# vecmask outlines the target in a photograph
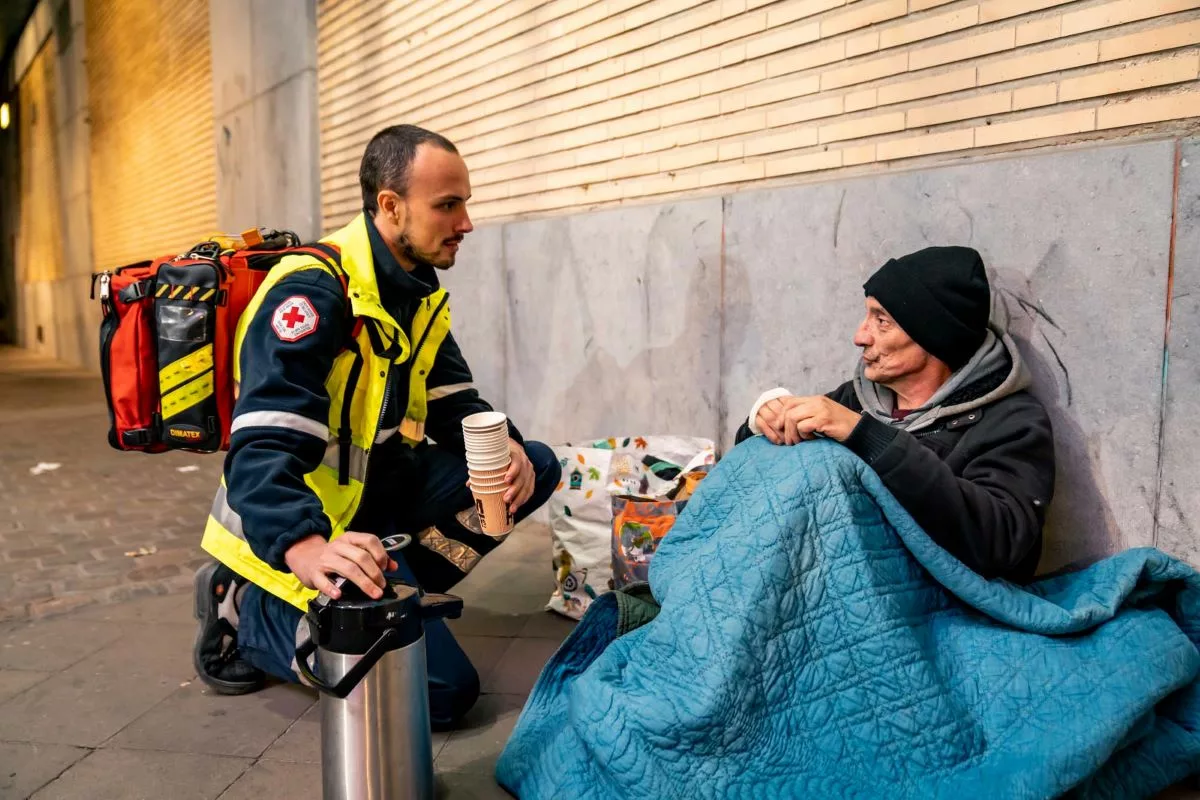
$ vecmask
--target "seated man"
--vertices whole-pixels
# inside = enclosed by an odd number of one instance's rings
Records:
[[[492,408],[475,390],[470,369],[451,332],[447,297],[437,273],[454,265],[460,241],[473,229],[466,207],[471,191],[467,167],[450,140],[414,125],[386,127],[369,141],[360,168],[364,212],[316,246],[340,254],[340,275],[317,258],[286,258],[270,273],[246,311],[234,344],[241,380],[224,474],[205,532],[203,547],[218,560],[200,569],[195,580],[195,608],[200,624],[193,657],[200,678],[219,693],[238,694],[261,689],[266,674],[297,682],[294,652],[307,602],[321,592],[335,599],[342,594],[334,582],[340,575],[374,599],[381,597],[387,580],[403,580],[437,593],[447,590],[503,539],[483,533],[468,485],[461,420]],[[454,726],[473,705],[480,691],[477,672],[443,621],[425,625],[432,723],[440,729]],[[505,500],[518,521],[546,502],[559,480],[560,466],[549,447],[523,438],[511,422]],[[413,544],[390,558],[378,537],[413,533]]]
[[[736,437],[739,443],[758,433],[777,445],[791,445],[820,436],[841,442],[875,469],[882,482],[934,541],[980,575],[1026,582],[1034,577],[1040,555],[1045,511],[1054,490],[1055,462],[1051,426],[1044,407],[1027,390],[1030,378],[1012,338],[990,322],[990,289],[982,260],[975,250],[963,247],[932,247],[888,262],[865,282],[866,315],[853,340],[863,351],[854,379],[824,396],[797,397],[781,387],[762,394]]]

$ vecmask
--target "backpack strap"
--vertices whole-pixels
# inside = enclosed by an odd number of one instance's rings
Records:
[[[314,256],[328,267],[343,285],[343,290],[348,293],[348,275],[342,267],[340,249],[323,242],[316,242],[297,249]]]
[[[293,249],[289,252],[308,254],[312,256],[324,264],[339,281],[347,300],[347,316],[353,320],[348,343],[344,343],[339,350],[339,354],[354,348],[356,356],[347,385],[353,390],[363,366],[363,357],[357,346],[357,340],[366,320],[353,316],[352,307],[349,300],[348,275],[342,267],[340,250],[323,242],[317,242]],[[343,400],[341,420],[337,430],[339,475],[339,484],[343,486],[349,484],[349,470],[352,441],[350,417],[351,406],[348,397]]]

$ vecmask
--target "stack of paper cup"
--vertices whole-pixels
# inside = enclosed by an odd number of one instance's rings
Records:
[[[465,418],[462,423],[466,456],[472,491],[483,532],[493,536],[507,534],[513,529],[513,518],[504,500],[504,495],[508,488],[504,479],[510,465],[509,432],[506,414],[494,411],[474,414]]]

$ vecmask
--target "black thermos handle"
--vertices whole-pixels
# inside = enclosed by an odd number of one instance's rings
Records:
[[[296,648],[295,655],[298,670],[305,680],[316,689],[339,699],[344,699],[379,660],[385,653],[394,648],[391,643],[400,637],[400,631],[390,627],[382,633],[380,637],[354,666],[334,685],[330,685],[319,678],[313,673],[309,664],[309,659],[316,650],[318,645],[311,638],[302,643]]]

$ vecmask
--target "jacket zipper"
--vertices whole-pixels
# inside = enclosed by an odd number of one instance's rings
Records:
[[[433,321],[448,302],[449,296],[447,292],[443,297],[430,318],[430,324],[428,324],[422,334],[421,338],[414,349],[412,359],[414,364],[433,326]]]
[[[384,383],[384,392],[375,428],[375,436],[377,437],[385,415],[390,397],[391,391],[391,384],[390,379],[392,371],[393,363],[392,359],[388,357],[383,375]],[[367,452],[369,458],[370,449],[373,449],[374,439],[368,443]],[[382,343],[382,334],[379,333],[380,342]]]
[[[353,396],[365,361],[357,341],[353,341],[355,348],[355,359],[350,369],[343,398],[340,423],[338,429],[339,462],[338,473],[339,486],[345,486],[349,484],[349,465],[352,439],[350,418]]]
[[[342,423],[339,427],[339,485],[348,485],[348,475],[350,444],[348,440],[350,428],[348,421],[349,410],[352,397],[363,362],[361,350],[357,350],[355,364],[352,368],[347,384],[347,389],[342,408]],[[391,376],[394,362],[389,358],[383,376],[385,384],[383,397],[375,429],[377,436],[386,414],[391,393]],[[442,299],[431,318],[431,324],[427,326],[417,346],[413,351],[412,358],[414,363],[429,334],[433,321],[448,302],[448,293]],[[368,460],[375,441],[371,441],[365,449],[365,456]]]
[[[435,319],[448,302],[449,296],[445,293],[431,316],[420,339],[413,350],[410,359],[412,365],[415,366],[419,355],[427,339]],[[392,364],[389,360],[388,375],[388,379],[385,388],[384,401],[380,416],[379,425],[381,425],[383,420],[383,411],[386,407],[390,385],[390,373]]]
[[[391,387],[390,380],[392,369],[392,362],[389,360],[384,374],[385,388],[378,419],[375,428],[377,436],[387,410]],[[374,442],[372,440],[371,446],[368,447],[368,456]]]

